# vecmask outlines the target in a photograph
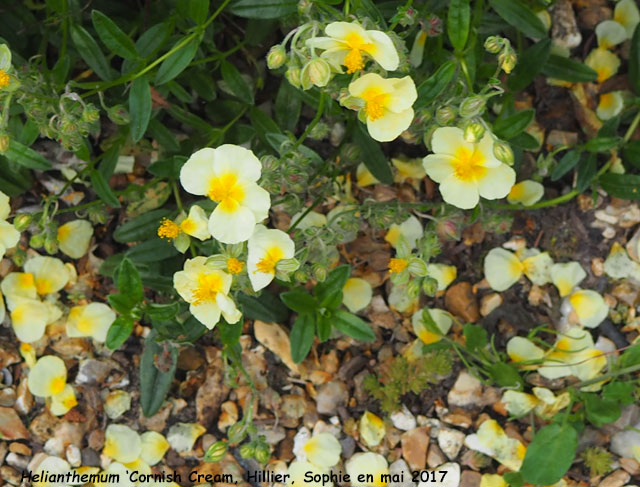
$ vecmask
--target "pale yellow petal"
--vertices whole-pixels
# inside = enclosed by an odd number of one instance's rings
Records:
[[[163,435],[154,431],[147,431],[141,435],[141,453],[140,457],[143,461],[152,466],[160,462],[170,447],[169,443]]]
[[[357,453],[351,456],[345,465],[345,469],[352,479],[352,484],[355,485],[369,487],[385,487],[387,482],[383,480],[383,475],[388,475],[389,471],[387,462],[384,456],[370,451],[365,453]],[[367,474],[372,475],[373,481],[367,481]]]
[[[105,431],[105,441],[103,450],[103,454],[123,464],[129,463],[135,461],[140,456],[142,449],[142,445],[140,435],[128,426],[119,424],[110,424]]]
[[[567,263],[557,263],[552,265],[550,271],[550,276],[553,283],[556,287],[561,297],[564,297],[570,294],[573,289],[586,277],[586,273],[582,267],[578,262],[569,262]]]
[[[580,324],[586,327],[591,328],[597,327],[607,316],[609,311],[609,307],[606,303],[601,295],[594,291],[590,290],[580,290],[573,293],[568,299],[573,309],[577,314]]]
[[[438,282],[437,289],[439,291],[443,291],[457,278],[457,267],[450,265],[435,263],[427,264],[427,276],[428,276],[434,279]]]
[[[336,437],[329,433],[324,432],[315,435],[306,442],[303,449],[307,461],[316,466],[322,469],[334,467],[339,461],[342,448]]]
[[[491,288],[497,291],[504,291],[517,282],[523,274],[524,266],[516,256],[516,255],[505,249],[497,247],[489,251],[484,261],[484,274]]]
[[[530,206],[538,202],[544,196],[544,186],[539,182],[531,180],[525,180],[514,185],[511,189],[506,199],[512,204],[522,204],[525,206]]]
[[[551,281],[550,273],[550,269],[553,264],[553,261],[547,252],[543,252],[534,256],[528,257],[522,261],[523,269],[524,274],[535,284],[541,286]]]
[[[31,393],[37,396],[46,398],[57,394],[63,391],[66,384],[67,370],[63,360],[56,356],[48,355],[40,358],[29,372],[28,381],[28,387]]]
[[[350,312],[355,313],[367,307],[371,301],[373,293],[372,287],[366,279],[358,278],[349,278],[346,282],[343,288],[343,297],[342,302]]]
[[[93,227],[89,221],[85,220],[73,220],[59,227],[57,233],[58,244],[61,251],[65,254],[74,259],[78,259],[82,257],[88,252],[89,246],[93,233]]]
[[[376,415],[366,410],[359,422],[359,429],[360,437],[368,447],[374,447],[378,445],[384,439],[386,432],[386,428],[382,419]]]

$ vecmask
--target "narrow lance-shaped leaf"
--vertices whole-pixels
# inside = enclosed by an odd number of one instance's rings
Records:
[[[113,20],[98,10],[93,10],[91,14],[93,25],[101,40],[110,51],[125,59],[134,59],[138,56],[135,45],[128,35],[123,32]]]

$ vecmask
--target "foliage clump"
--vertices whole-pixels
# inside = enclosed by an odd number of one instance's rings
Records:
[[[401,408],[401,398],[408,393],[420,394],[429,384],[436,383],[451,372],[452,362],[452,356],[448,351],[439,350],[413,361],[404,356],[398,356],[382,367],[378,375],[369,375],[365,380],[364,385],[367,391],[379,402],[384,413],[391,414]]]
[[[601,447],[594,446],[586,449],[581,455],[585,465],[589,470],[590,476],[593,477],[604,475],[612,470],[612,461],[613,461],[611,453]]]

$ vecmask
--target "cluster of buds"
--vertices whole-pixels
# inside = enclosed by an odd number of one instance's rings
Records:
[[[498,36],[491,36],[486,39],[484,46],[487,52],[498,55],[498,61],[501,69],[508,74],[512,71],[516,64],[517,58],[515,51],[511,45],[510,41],[508,39]]]

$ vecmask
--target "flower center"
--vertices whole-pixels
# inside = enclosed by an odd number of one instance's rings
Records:
[[[460,147],[456,152],[453,164],[455,175],[459,180],[466,182],[476,181],[483,178],[487,174],[487,169],[484,165],[484,157],[478,150],[470,151],[464,147]]]
[[[217,293],[222,292],[222,280],[217,274],[203,274],[198,277],[198,285],[193,293],[194,299],[193,304],[199,305],[205,302],[215,302]]]
[[[400,273],[408,266],[408,262],[406,259],[398,258],[391,258],[389,264],[389,272],[392,273],[396,273],[396,274]]]
[[[366,43],[362,37],[355,33],[351,33],[344,39],[350,49],[344,60],[344,64],[347,68],[347,73],[350,74],[362,69],[364,66],[364,62],[361,51],[367,51],[371,45]]]
[[[379,119],[384,115],[385,107],[389,97],[388,93],[382,93],[380,90],[372,88],[367,90],[363,93],[362,97],[365,102],[365,112],[368,118],[373,121]]]
[[[597,76],[597,83],[601,83],[608,79],[611,75],[611,70],[607,67],[598,67],[600,68],[596,68]]]
[[[600,95],[600,102],[601,108],[608,109],[612,107],[613,103],[613,98],[614,98],[612,93],[607,93]]]
[[[2,88],[7,87],[10,83],[10,77],[4,70],[0,70],[0,88]]]
[[[66,381],[64,377],[56,377],[51,381],[50,388],[50,392],[51,392],[53,396],[63,391],[65,386]]]
[[[245,196],[244,188],[239,184],[237,176],[231,173],[228,173],[215,178],[210,181],[208,196],[212,200],[219,203],[219,207],[224,211],[229,212],[234,212],[242,202]]]
[[[256,266],[258,271],[264,273],[274,274],[276,265],[283,257],[283,253],[281,249],[277,247],[273,247],[268,250],[263,258],[258,262]]]
[[[174,239],[178,236],[180,232],[180,228],[174,221],[164,218],[160,226],[157,231],[157,235],[162,238]]]
[[[35,284],[36,288],[38,294],[43,295],[51,293],[53,289],[53,286],[50,280],[42,278],[35,280]]]
[[[35,281],[34,276],[32,273],[24,273],[19,276],[18,281],[18,285],[22,288],[29,288],[35,285]]]
[[[228,259],[226,263],[228,272],[232,274],[239,274],[242,270],[244,266],[243,262],[235,258],[232,257]]]

